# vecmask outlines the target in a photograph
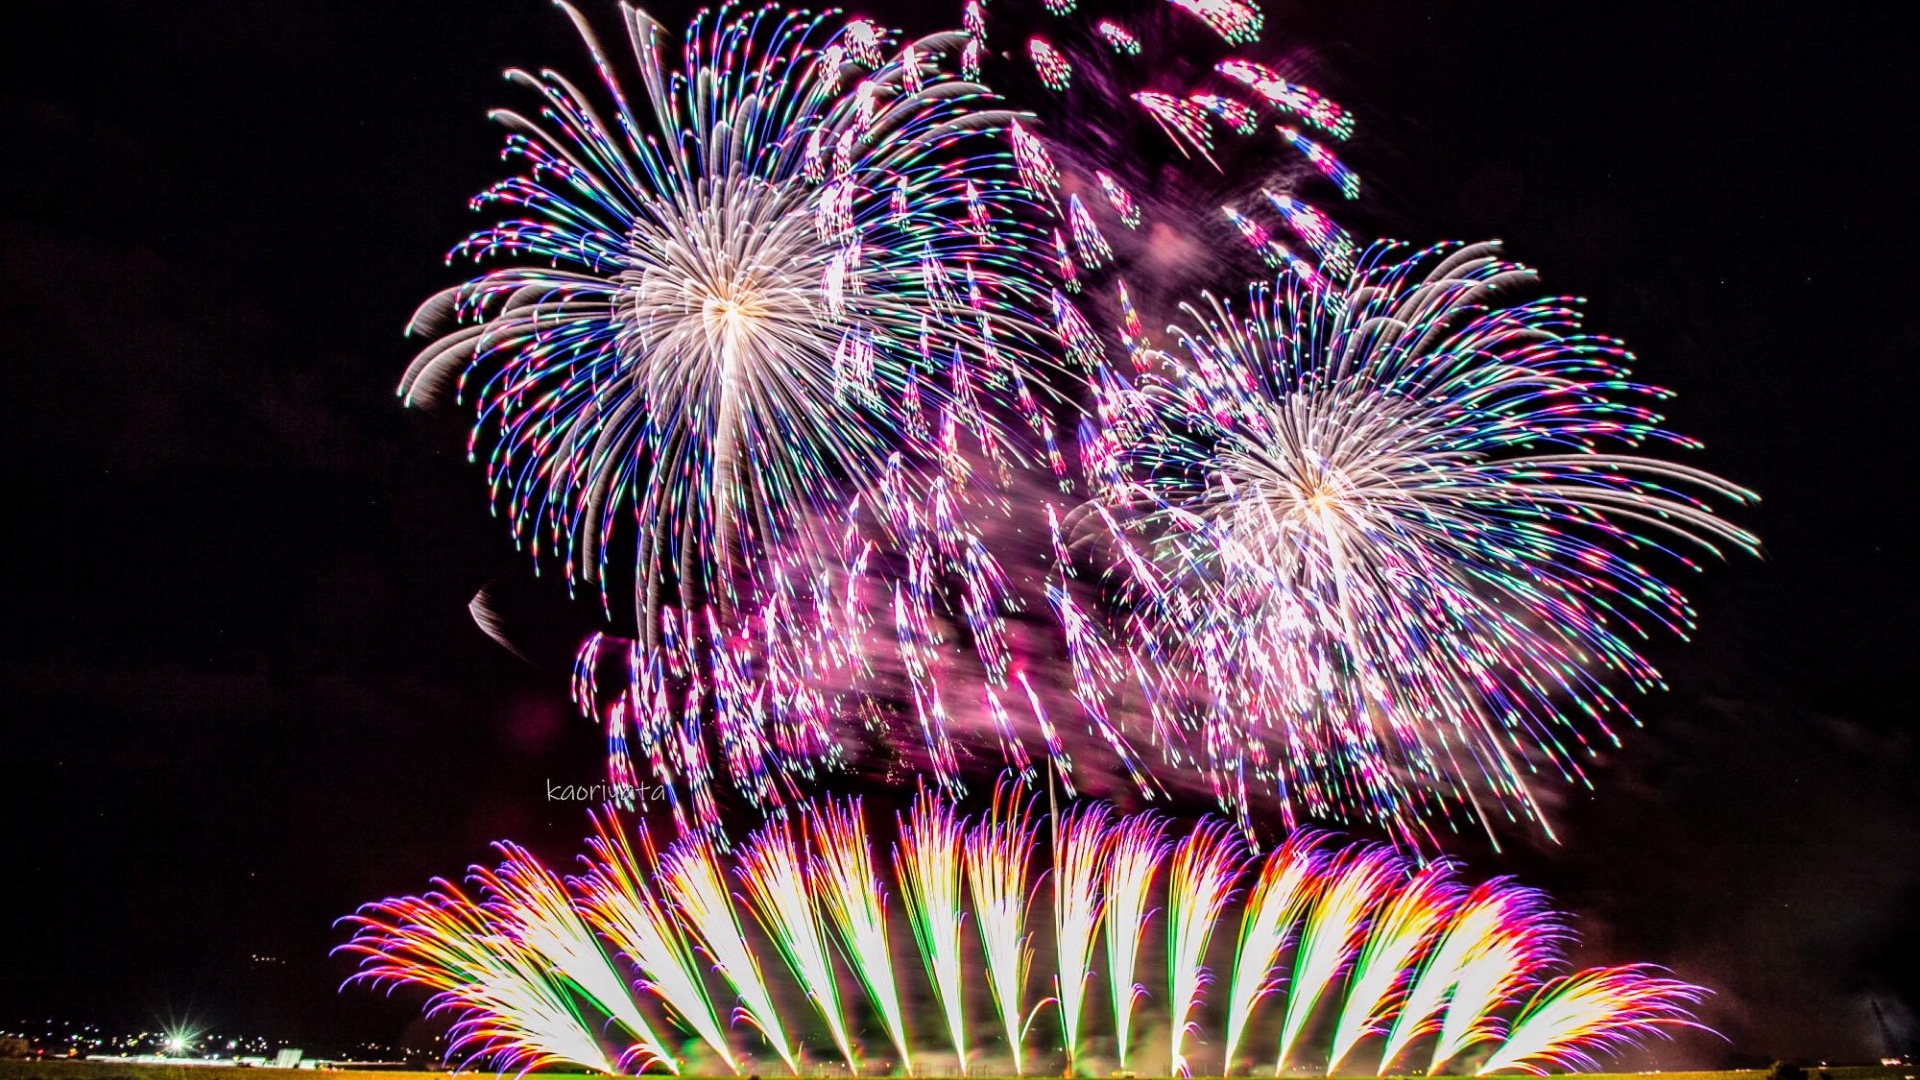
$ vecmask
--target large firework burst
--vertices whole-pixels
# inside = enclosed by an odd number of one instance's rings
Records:
[[[1577,299],[1510,300],[1534,275],[1487,244],[1431,250],[1403,259],[1378,246],[1338,288],[1311,288],[1294,277],[1254,290],[1244,309],[1211,298],[1175,329],[1182,350],[1109,411],[1106,495],[1151,556],[1120,563],[1139,599],[1137,626],[1165,652],[1195,706],[1188,715],[1204,764],[1230,799],[1261,787],[1316,819],[1356,813],[1410,836],[1420,815],[1464,804],[1485,823],[1489,797],[1521,815],[1538,816],[1526,779],[1542,763],[1578,780],[1593,737],[1612,741],[1610,719],[1629,715],[1607,676],[1646,688],[1660,679],[1633,644],[1658,625],[1684,634],[1695,617],[1681,593],[1656,575],[1654,560],[1692,567],[1688,551],[1753,550],[1756,540],[1715,513],[1712,502],[1746,503],[1751,494],[1699,469],[1644,454],[1649,445],[1695,445],[1665,430],[1649,404],[1666,393],[1630,381],[1631,356],[1618,341],[1585,332]]]
[[[400,386],[410,401],[454,383],[478,410],[471,443],[521,543],[606,587],[614,549],[631,544],[637,620],[645,637],[658,639],[662,597],[728,606],[753,561],[743,553],[781,540],[802,521],[872,484],[889,456],[930,443],[943,418],[976,436],[986,457],[998,457],[1010,442],[981,397],[1031,400],[1024,372],[1039,355],[1040,326],[1025,313],[1043,308],[1027,196],[1004,140],[1011,120],[978,85],[953,73],[963,36],[943,33],[901,46],[874,24],[762,8],[699,16],[688,29],[678,71],[663,60],[666,32],[643,12],[621,7],[639,82],[634,88],[579,14],[563,4],[592,52],[605,102],[599,103],[556,72],[509,74],[543,101],[538,116],[497,111],[524,171],[475,199],[476,208],[518,212],[473,235],[455,253],[510,261],[427,302],[412,327],[434,333],[450,315],[457,324],[419,355]]]

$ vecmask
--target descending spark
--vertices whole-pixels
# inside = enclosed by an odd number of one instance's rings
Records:
[[[1290,127],[1283,126],[1279,128],[1280,134],[1306,157],[1313,166],[1334,183],[1347,199],[1357,199],[1360,191],[1359,177],[1323,145],[1309,138]]]
[[[1106,938],[1108,979],[1113,1009],[1117,1056],[1121,1070],[1127,1069],[1133,1008],[1145,991],[1135,978],[1139,947],[1152,913],[1147,904],[1153,879],[1166,854],[1165,822],[1154,815],[1131,815],[1113,828],[1111,854],[1105,868],[1103,890],[1106,900]]]
[[[1330,273],[1345,274],[1351,272],[1355,253],[1352,238],[1323,212],[1289,195],[1267,190],[1262,192],[1274,208],[1282,214],[1289,226],[1309,244]]]
[[[840,1004],[835,974],[820,916],[804,870],[802,856],[788,820],[773,820],[748,838],[738,855],[738,872],[749,907],[826,1024],[851,1073],[858,1071]]]
[[[1090,804],[1053,813],[1053,877],[1056,967],[1055,995],[1059,1003],[1063,1041],[1070,1067],[1078,1061],[1082,1007],[1094,943],[1107,903],[1101,889],[1103,873],[1111,857],[1114,839],[1108,808],[1103,804]]]
[[[964,845],[967,879],[985,962],[988,985],[1003,1026],[1016,1075],[1023,1075],[1024,1026],[1023,995],[1032,952],[1026,929],[1026,902],[1035,829],[1017,786],[1004,781],[997,786],[987,814],[968,831]]]
[[[1509,1035],[1479,1067],[1478,1076],[1512,1069],[1543,1076],[1549,1072],[1598,1070],[1595,1052],[1616,1051],[1650,1035],[1666,1035],[1674,1027],[1700,1027],[1689,1009],[1704,997],[1702,989],[1679,981],[1652,976],[1645,964],[1592,969],[1563,977],[1541,988],[1513,1022]]]
[[[1230,206],[1222,206],[1222,212],[1254,249],[1260,253],[1264,263],[1271,268],[1288,268],[1299,274],[1302,280],[1320,288],[1324,283],[1318,271],[1312,264],[1299,258],[1285,246],[1271,238],[1270,234],[1262,225]]]
[[[1123,56],[1138,56],[1141,51],[1141,44],[1137,37],[1121,26],[1109,20],[1102,19],[1097,23],[1096,30],[1111,49]]]
[[[1294,113],[1313,127],[1339,139],[1347,139],[1353,131],[1353,117],[1338,104],[1310,88],[1288,81],[1270,68],[1241,58],[1234,58],[1219,63],[1217,70],[1249,87],[1275,107]]]
[[[1263,27],[1262,11],[1251,3],[1240,0],[1172,0],[1174,5],[1199,17],[1228,42],[1238,44],[1256,41]]]
[[[1273,975],[1280,955],[1285,948],[1299,913],[1311,903],[1319,886],[1321,855],[1315,846],[1318,837],[1302,830],[1266,857],[1249,892],[1243,912],[1228,990],[1222,1075],[1232,1071],[1237,1050],[1253,1008],[1263,998],[1280,990],[1282,983]]]
[[[1125,227],[1130,229],[1139,227],[1141,219],[1140,211],[1134,201],[1125,189],[1105,171],[1097,171],[1096,176],[1099,184],[1110,205]]]
[[[852,967],[900,1057],[903,1070],[911,1074],[912,1066],[902,1009],[893,968],[887,917],[887,896],[874,867],[860,799],[854,798],[845,801],[823,800],[812,817],[813,835],[818,853],[810,880],[820,892],[820,905],[826,910]]]
[[[1182,1050],[1186,1036],[1197,1028],[1192,1016],[1210,979],[1204,963],[1207,944],[1219,915],[1229,899],[1241,863],[1241,845],[1229,824],[1216,820],[1206,820],[1173,848],[1169,865],[1167,966],[1169,987],[1171,1069],[1176,1076],[1191,1076],[1191,1067]]]
[[[1218,167],[1211,155],[1212,142],[1207,111],[1192,102],[1153,91],[1141,91],[1132,96],[1163,129],[1184,156],[1190,149]]]
[[[1215,94],[1200,94],[1189,97],[1191,102],[1221,120],[1238,135],[1252,135],[1258,125],[1258,114],[1253,108],[1233,98]]]
[[[651,857],[645,865],[637,858],[616,818],[595,819],[595,836],[588,840],[591,855],[586,861],[587,873],[574,880],[581,913],[588,923],[631,962],[642,975],[641,988],[659,998],[675,1021],[702,1038],[736,1074],[739,1069],[700,974],[692,950],[669,908],[646,883],[654,875]]]
[[[745,939],[710,840],[700,836],[682,837],[666,850],[660,859],[659,876],[661,887],[718,972],[734,990],[741,1002],[734,1016],[756,1029],[795,1074],[800,1069],[788,1042],[756,956]]]
[[[917,796],[907,817],[901,824],[895,858],[903,899],[935,996],[943,1012],[960,1071],[965,1074],[967,1058],[963,1009],[964,995],[961,961],[961,872],[962,826],[951,805],[923,789]]]
[[[1081,260],[1091,268],[1097,268],[1112,260],[1114,256],[1112,247],[1100,231],[1078,195],[1069,196],[1068,216],[1076,249]]]
[[[1042,84],[1054,91],[1064,91],[1069,88],[1073,75],[1073,65],[1045,39],[1034,37],[1028,43],[1029,54]]]
[[[1015,120],[1011,125],[1010,139],[1023,183],[1039,199],[1050,200],[1060,185],[1060,174],[1043,142]]]

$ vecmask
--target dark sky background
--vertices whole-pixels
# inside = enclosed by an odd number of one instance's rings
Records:
[[[456,278],[439,257],[474,224],[464,200],[499,174],[487,108],[515,100],[497,76],[508,63],[583,66],[564,19],[536,1],[61,3],[12,14],[0,102],[0,350],[4,350],[4,639],[0,639],[0,865],[0,1020],[56,1015],[137,1028],[174,1015],[311,1045],[400,1035],[415,1005],[333,990],[346,966],[326,956],[338,914],[473,862],[496,837],[568,854],[584,827],[579,807],[544,802],[544,782],[597,776],[596,732],[564,707],[563,647],[519,663],[476,631],[464,607],[480,584],[528,580],[464,455],[459,421],[404,413],[390,391],[412,350],[399,331],[415,302]],[[1688,1040],[1668,1063],[1746,1056],[1878,1056],[1871,1001],[1912,1038],[1920,847],[1913,661],[1920,604],[1912,514],[1920,305],[1914,304],[1920,79],[1898,6],[1719,0],[1591,5],[1346,0],[1269,5],[1269,33],[1313,46],[1329,90],[1360,114],[1373,227],[1418,239],[1500,237],[1640,352],[1643,376],[1680,391],[1670,416],[1710,448],[1695,460],[1759,490],[1768,560],[1718,567],[1690,586],[1704,618],[1696,642],[1653,646],[1674,689],[1643,703],[1646,726],[1560,814],[1564,843],[1494,854],[1463,844],[1476,870],[1522,872],[1578,915],[1592,960],[1658,959],[1721,991],[1706,1014],[1732,1041]],[[525,588],[564,612],[554,579]]]

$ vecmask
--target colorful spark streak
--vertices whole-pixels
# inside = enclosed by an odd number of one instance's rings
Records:
[[[1171,1069],[1176,1076],[1190,1076],[1191,1067],[1183,1052],[1185,1038],[1198,1028],[1191,1018],[1210,979],[1204,964],[1207,945],[1220,914],[1228,902],[1240,868],[1242,845],[1226,823],[1210,820],[1203,822],[1173,848],[1169,865],[1167,911],[1168,930],[1167,971],[1169,993]]]
[[[757,1030],[777,1055],[796,1073],[799,1067],[788,1041],[758,959],[743,934],[731,894],[727,890],[712,842],[701,836],[683,837],[663,853],[658,865],[659,883],[717,972],[733,990],[741,1003],[733,1017]]]
[[[961,1072],[965,1073],[968,1053],[964,1017],[964,985],[962,979],[961,932],[962,921],[961,882],[963,825],[951,805],[922,789],[901,827],[894,862],[914,935],[936,999],[945,1019],[950,1041]]]
[[[1663,1035],[1675,1027],[1701,1028],[1689,1010],[1703,998],[1702,989],[1676,980],[1654,977],[1643,964],[1589,970],[1562,977],[1544,986],[1513,1021],[1509,1035],[1478,1069],[1481,1076],[1510,1069],[1544,1076],[1550,1071],[1599,1070],[1594,1052],[1621,1049],[1648,1035]]]
[[[584,875],[563,881],[518,847],[500,845],[501,867],[473,870],[474,894],[440,881],[430,894],[372,903],[348,919],[354,937],[341,948],[362,957],[356,980],[431,989],[428,1011],[456,1017],[449,1059],[501,1069],[561,1066],[613,1072],[685,1068],[639,1006],[658,1001],[673,1027],[699,1037],[731,1069],[746,1064],[715,1017],[710,990],[724,985],[742,1001],[735,1020],[760,1032],[796,1073],[803,1065],[775,1019],[777,1003],[803,993],[820,1009],[827,1052],[858,1064],[860,1023],[831,988],[840,971],[825,943],[831,924],[904,1066],[906,1039],[899,1016],[926,992],[943,1014],[962,1069],[968,1055],[961,1004],[969,976],[983,978],[995,999],[1006,1051],[1019,1069],[1036,1053],[1094,1068],[1073,1016],[1085,1002],[1065,1005],[1056,1045],[1026,1046],[1032,1020],[1023,1001],[1033,864],[1050,861],[1060,999],[1086,980],[1092,939],[1105,923],[1118,1055],[1124,1055],[1137,998],[1135,955],[1156,893],[1167,911],[1167,1021],[1175,1071],[1190,1070],[1185,1040],[1198,1034],[1209,938],[1237,917],[1239,927],[1228,1007],[1228,1057],[1265,1000],[1281,1033],[1282,1064],[1295,1059],[1320,1001],[1336,1011],[1329,1061],[1338,1068],[1368,1036],[1384,1036],[1377,1068],[1385,1073],[1422,1039],[1434,1071],[1472,1051],[1481,1072],[1594,1068],[1597,1056],[1690,1025],[1703,990],[1635,965],[1566,973],[1561,949],[1569,937],[1540,894],[1500,879],[1464,891],[1447,865],[1415,870],[1377,846],[1336,847],[1302,832],[1261,861],[1242,860],[1240,840],[1225,821],[1201,822],[1169,846],[1164,819],[1080,803],[1055,812],[1046,843],[1017,788],[1007,784],[970,828],[950,801],[923,790],[902,822],[894,862],[927,981],[913,983],[904,1002],[893,980],[886,909],[857,802],[803,804],[725,857],[704,834],[681,838],[657,858],[643,839],[637,854],[613,819],[598,821]],[[739,919],[751,914],[783,962],[763,966]],[[971,971],[960,941],[967,917],[979,927],[985,970]],[[641,977],[633,988],[614,962],[623,957]],[[723,887],[729,870],[744,886],[737,898]],[[791,981],[776,987],[762,973],[784,971]],[[690,937],[713,968],[694,962]],[[963,906],[963,866],[973,902]]]
[[[1154,878],[1167,853],[1165,821],[1155,816],[1144,814],[1129,817],[1113,827],[1112,853],[1105,869],[1104,887],[1107,931],[1105,935],[1110,998],[1113,1007],[1116,1052],[1121,1069],[1125,1071],[1129,1055],[1131,1022],[1136,1003],[1147,993],[1136,979],[1138,951],[1152,914],[1149,898]]]
[[[1201,766],[1232,799],[1250,777],[1310,818],[1358,817],[1391,829],[1417,847],[1427,819],[1463,809],[1491,830],[1489,800],[1544,827],[1526,780],[1542,762],[1580,783],[1591,723],[1608,745],[1615,741],[1606,714],[1627,712],[1603,676],[1614,672],[1647,689],[1659,676],[1629,643],[1659,624],[1684,634],[1694,617],[1681,593],[1655,576],[1646,556],[1672,557],[1691,569],[1683,548],[1753,550],[1757,540],[1716,513],[1710,501],[1750,502],[1751,493],[1698,469],[1632,451],[1649,444],[1695,445],[1665,431],[1645,401],[1665,393],[1629,380],[1630,355],[1618,341],[1584,332],[1575,300],[1507,301],[1533,274],[1484,244],[1394,257],[1376,247],[1337,288],[1312,289],[1291,278],[1254,290],[1244,312],[1217,301],[1185,309],[1184,362],[1146,375],[1136,399],[1150,406],[1149,423],[1129,412],[1120,464],[1133,478],[1111,486],[1107,502],[1152,553],[1160,582],[1139,606],[1137,626],[1190,678],[1169,685],[1199,708],[1208,738]]]
[[[964,846],[967,879],[973,902],[975,923],[985,958],[987,981],[997,1011],[1001,1019],[1015,1075],[1024,1075],[1023,1049],[1025,1029],[1024,992],[1032,951],[1026,929],[1026,906],[1036,830],[1018,785],[1003,782],[996,790],[988,813],[968,831]]]
[[[885,888],[875,872],[860,799],[843,801],[821,800],[812,819],[815,843],[818,853],[810,880],[820,892],[820,903],[830,917],[851,966],[909,1074],[913,1067],[892,959]]]
[[[627,49],[605,50],[582,15],[563,4],[594,58],[600,102],[557,73],[509,72],[543,104],[536,118],[505,110],[493,114],[511,130],[506,154],[526,168],[476,198],[475,207],[513,213],[462,242],[455,255],[510,261],[423,304],[410,330],[435,336],[401,380],[406,401],[429,401],[450,388],[476,408],[469,453],[484,459],[496,503],[537,561],[554,555],[611,603],[612,551],[631,547],[637,622],[655,635],[663,594],[690,611],[707,599],[724,607],[753,582],[752,551],[804,529],[810,510],[872,487],[913,421],[906,408],[916,393],[924,409],[961,411],[1005,452],[1013,446],[985,402],[961,403],[954,365],[1014,372],[1053,351],[1030,313],[1047,294],[1029,225],[1031,202],[1003,148],[1012,116],[979,87],[938,65],[953,52],[945,35],[889,51],[893,36],[870,23],[771,9],[725,9],[693,20],[677,70],[662,53],[671,33],[642,12],[624,7]],[[625,53],[638,62],[638,86],[622,78],[613,60]],[[973,305],[950,284],[963,277],[985,302]],[[991,397],[1012,388],[1004,378],[972,388]]]
[[[1284,983],[1274,977],[1280,956],[1294,931],[1296,918],[1313,898],[1313,889],[1319,884],[1320,858],[1313,833],[1299,832],[1263,860],[1243,910],[1228,991],[1222,1075],[1232,1072],[1237,1050],[1254,1006],[1262,999],[1283,989]]]
[[[664,1003],[677,1025],[697,1034],[729,1068],[738,1073],[738,1065],[728,1044],[692,950],[671,909],[647,886],[652,860],[643,865],[615,819],[595,817],[595,834],[588,842],[587,873],[572,880],[580,911],[590,925],[643,974],[642,988]]]
[[[1083,1003],[1093,949],[1106,907],[1100,879],[1111,858],[1114,839],[1109,810],[1104,804],[1085,804],[1051,816],[1053,827],[1053,853],[1054,931],[1057,964],[1054,994],[1059,1004],[1063,1041],[1070,1063],[1078,1060]]]
[[[749,837],[738,855],[738,876],[744,886],[746,903],[829,1028],[832,1039],[851,1071],[858,1071],[839,1000],[835,974],[816,900],[817,894],[806,877],[801,853],[788,820],[775,820]]]

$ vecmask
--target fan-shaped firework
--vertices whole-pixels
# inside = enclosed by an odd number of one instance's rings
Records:
[[[1755,539],[1715,514],[1711,501],[1746,502],[1752,495],[1701,470],[1643,454],[1649,444],[1695,445],[1666,431],[1648,404],[1666,393],[1629,381],[1631,356],[1617,340],[1585,333],[1576,299],[1508,300],[1533,274],[1485,244],[1396,259],[1379,247],[1337,288],[1308,288],[1292,278],[1254,292],[1244,310],[1211,299],[1178,330],[1183,353],[1107,409],[1107,497],[1125,526],[1087,514],[1086,530],[1144,541],[1152,559],[1114,558],[1140,602],[1137,624],[1191,681],[1168,692],[1190,694],[1200,759],[1230,803],[1263,788],[1281,799],[1287,818],[1361,816],[1414,839],[1422,817],[1465,804],[1485,824],[1495,799],[1516,815],[1538,816],[1525,778],[1542,763],[1578,781],[1592,734],[1611,742],[1610,718],[1628,714],[1606,679],[1610,672],[1643,689],[1660,678],[1632,644],[1656,625],[1685,633],[1694,615],[1679,591],[1656,577],[1655,558],[1693,568],[1685,550],[1753,549]]]
[[[1705,991],[1634,965],[1560,974],[1565,933],[1539,894],[1501,879],[1467,890],[1445,864],[1416,871],[1380,847],[1335,848],[1301,835],[1250,871],[1224,822],[1201,823],[1175,844],[1162,844],[1158,820],[1075,808],[1056,821],[1061,840],[1044,844],[1010,791],[970,829],[951,804],[922,793],[895,858],[930,981],[905,980],[903,1001],[946,1013],[963,1072],[968,1064],[957,1005],[963,977],[983,975],[994,984],[1003,1021],[999,1047],[1017,1068],[1032,1055],[1088,1061],[1067,1022],[1057,1047],[1023,1046],[1038,1011],[1061,1003],[1033,1000],[1022,984],[1026,939],[1037,931],[1077,943],[1060,957],[1059,986],[1085,975],[1080,933],[1089,917],[1073,904],[1027,907],[1027,868],[1056,848],[1055,879],[1087,886],[1086,844],[1113,839],[1112,875],[1149,882],[1164,862],[1170,1001],[1163,1003],[1177,1065],[1199,991],[1210,979],[1205,940],[1239,922],[1233,982],[1260,988],[1251,998],[1234,991],[1229,1022],[1242,1030],[1261,999],[1280,1029],[1278,1052],[1296,1070],[1309,1056],[1301,1041],[1317,1013],[1335,1012],[1329,1069],[1371,1047],[1382,1072],[1419,1047],[1434,1071],[1463,1062],[1481,1072],[1593,1066],[1593,1055],[1695,1023],[1690,1010]],[[811,913],[837,904],[830,878],[799,870],[847,859],[848,837],[865,835],[857,805],[800,805],[800,815],[834,815],[807,852],[785,824],[761,834],[734,860],[748,893],[736,898],[718,886],[722,863],[703,839],[684,839],[644,867],[615,829],[603,828],[582,875],[567,886],[516,847],[498,872],[475,870],[476,897],[443,883],[437,893],[371,904],[350,920],[366,980],[424,985],[436,991],[430,1008],[457,1014],[455,1054],[509,1068],[540,1064],[677,1068],[638,1005],[653,998],[668,1007],[663,1020],[712,1042],[723,1067],[744,1069],[753,1059],[713,1030],[706,986],[739,995],[738,1024],[760,1031],[796,1073],[804,1068],[804,1047],[861,1067],[860,1032],[873,1031],[872,1051],[893,1047],[901,1027],[882,1003],[871,1027],[823,989],[839,977]],[[837,1013],[823,1025],[793,1028],[800,1045],[789,1051],[769,1012],[801,995]],[[1146,929],[1145,888],[1109,878],[1106,890],[1136,922],[1103,921],[1110,945]],[[893,986],[886,949],[859,948],[838,954],[861,984]],[[703,978],[678,946],[631,945],[612,927],[647,927],[640,939],[701,940],[716,974]],[[786,964],[763,964],[739,929],[742,909],[756,913]],[[959,944],[961,924],[971,914],[996,960],[973,972]],[[648,994],[627,996],[613,956],[629,964]],[[889,911],[880,878],[855,869],[877,900],[868,914]],[[1247,876],[1254,878],[1242,916],[1227,900]],[[608,1036],[634,1040],[619,1054],[601,1048]],[[1030,916],[1052,907],[1054,926],[1035,927]],[[963,912],[962,865],[976,904]],[[768,981],[780,969],[796,975],[793,986]],[[1128,983],[1115,991],[1131,1007],[1136,990]],[[608,934],[604,952],[585,928]],[[603,1036],[596,1015],[616,1021]]]
[[[657,640],[661,597],[677,594],[682,609],[731,602],[753,560],[740,554],[780,540],[814,513],[873,483],[889,456],[929,442],[942,417],[974,432],[993,457],[1009,443],[981,396],[1032,397],[1022,372],[1038,355],[1040,325],[1027,316],[1050,295],[1033,270],[1030,203],[1003,142],[1009,114],[953,70],[963,37],[945,33],[898,47],[875,25],[761,8],[700,17],[689,27],[678,71],[663,60],[664,30],[644,13],[622,7],[639,83],[625,80],[579,14],[567,9],[591,50],[602,86],[600,103],[555,72],[510,74],[540,96],[541,114],[495,113],[512,131],[506,152],[526,169],[478,198],[475,206],[519,212],[473,235],[455,253],[511,261],[427,302],[413,327],[432,332],[448,315],[465,324],[438,337],[411,366],[400,389],[412,401],[453,382],[477,407],[472,452],[485,455],[495,499],[523,544],[606,586],[615,543],[630,544],[641,633]]]

